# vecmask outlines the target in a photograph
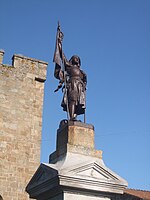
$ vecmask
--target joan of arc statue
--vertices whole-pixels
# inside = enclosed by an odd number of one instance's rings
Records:
[[[63,34],[60,30],[60,25],[58,24],[56,40],[56,46],[53,60],[55,63],[55,67],[54,74],[55,78],[59,79],[59,84],[55,92],[59,90],[61,87],[64,92],[63,99],[61,105],[62,106],[64,111],[68,112],[68,117],[70,121],[76,120],[77,116],[77,115],[84,114],[85,116],[86,102],[86,91],[87,77],[85,73],[80,69],[81,63],[81,62],[80,58],[76,55],[72,56],[70,60],[68,61],[65,56],[62,50],[62,46]]]

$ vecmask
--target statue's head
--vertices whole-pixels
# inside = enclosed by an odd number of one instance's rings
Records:
[[[81,64],[81,61],[79,57],[80,56],[74,55],[73,55],[69,61],[72,65],[78,65],[79,68]]]

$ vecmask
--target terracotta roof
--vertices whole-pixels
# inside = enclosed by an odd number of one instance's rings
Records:
[[[150,191],[141,190],[131,189],[126,189],[124,193],[127,194],[128,194],[141,198],[145,200],[150,200]]]

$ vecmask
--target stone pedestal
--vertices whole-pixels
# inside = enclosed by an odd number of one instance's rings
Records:
[[[94,145],[94,127],[91,125],[83,123],[76,121],[74,122],[70,121],[66,124],[63,124],[57,131],[57,138],[56,147],[56,151],[50,155],[49,163],[55,163],[59,160],[67,154],[65,153],[74,153],[76,154],[89,156],[96,157],[102,159],[102,151],[100,150],[95,150]]]
[[[29,194],[31,198],[42,200],[100,200],[104,199],[106,200],[115,199],[118,195],[123,194],[124,189],[127,187],[127,182],[119,176],[106,167],[102,159],[102,151],[94,149],[94,127],[90,125],[79,122],[69,122],[67,123],[61,123],[61,125],[57,132],[56,151],[50,155],[49,164],[42,163],[27,186],[26,190]]]

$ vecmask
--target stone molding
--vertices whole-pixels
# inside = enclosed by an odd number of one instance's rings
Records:
[[[95,198],[91,196],[96,196],[98,200],[107,198],[109,200],[113,197],[119,194],[123,194],[124,189],[127,187],[127,182],[122,178],[118,175],[105,166],[101,156],[98,157],[95,152],[97,151],[101,154],[101,150],[94,150],[94,142],[89,146],[88,142],[88,138],[93,141],[94,141],[94,130],[93,126],[82,123],[73,122],[70,124],[63,124],[57,131],[57,140],[56,151],[50,155],[50,164],[43,163],[41,164],[26,188],[26,190],[30,196],[32,198],[40,200],[49,199],[63,200],[68,200],[67,196],[65,197],[66,190],[71,198],[70,200],[74,200],[76,192],[79,195],[79,200],[82,195],[82,200],[84,200],[87,194],[90,196],[88,199],[94,200]],[[86,140],[83,138],[86,137]]]
[[[49,194],[53,195],[53,189],[57,189],[57,193],[60,193],[65,190],[72,191],[78,191],[78,193],[82,192],[87,193],[99,194],[103,193],[103,196],[109,196],[112,194],[122,194],[127,185],[127,182],[119,176],[113,172],[105,166],[102,160],[87,156],[82,155],[81,157],[74,153],[70,154],[68,153],[64,159],[55,164],[48,164],[42,163],[36,172],[26,188],[26,191],[30,194],[30,198],[43,199],[38,196],[44,196]],[[47,195],[47,199],[50,197]]]

